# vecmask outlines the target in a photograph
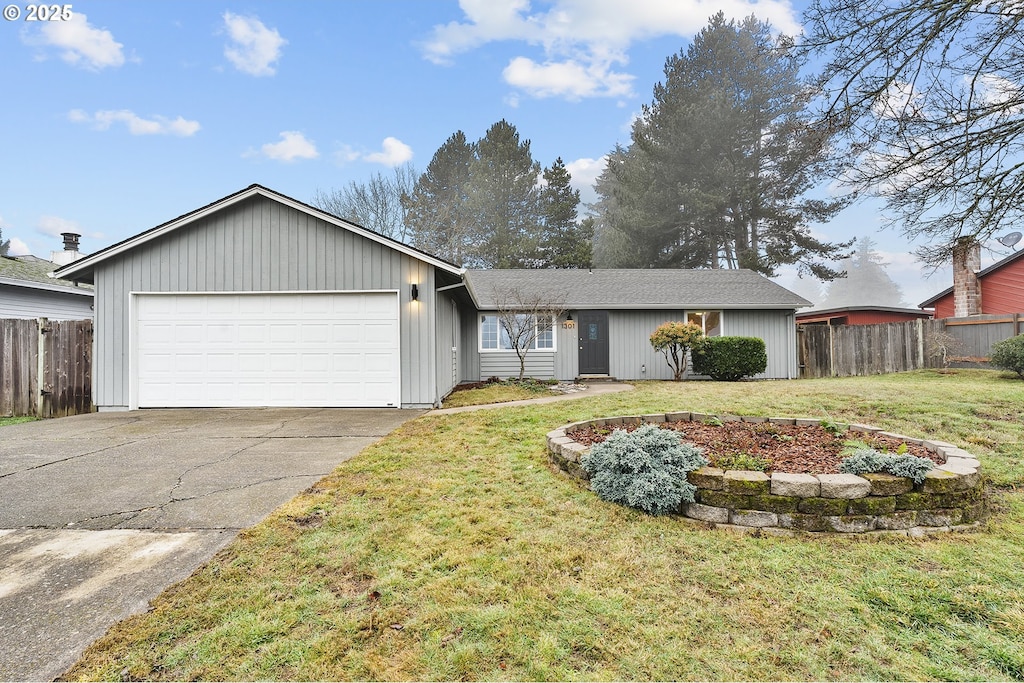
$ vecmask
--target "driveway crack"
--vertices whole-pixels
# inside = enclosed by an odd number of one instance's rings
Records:
[[[131,441],[123,441],[123,442],[102,447],[95,450],[70,456],[64,458],[22,468],[8,473],[0,474],[0,479],[11,476],[15,474],[20,474],[44,468],[69,462],[78,459],[95,455],[111,449],[118,448],[133,442]]]
[[[168,500],[164,505],[184,500],[191,500],[194,498],[175,498],[173,493],[184,484],[184,479],[190,474],[211,466],[221,464],[250,449],[260,445],[266,442],[266,438],[261,438],[256,441],[232,452],[219,459],[202,463],[189,468],[177,476],[175,484],[170,488]],[[159,506],[161,510],[163,506]]]
[[[273,435],[283,429],[289,424],[310,416],[311,415],[315,415],[323,413],[325,409],[321,408],[314,413],[308,413],[289,419],[284,419],[279,427],[275,428],[263,435],[265,438],[282,438],[280,437],[274,437]]]

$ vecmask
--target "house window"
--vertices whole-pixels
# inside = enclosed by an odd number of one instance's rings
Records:
[[[480,351],[493,351],[514,350],[507,329],[500,323],[498,315],[492,314],[481,315],[480,334]],[[554,318],[541,318],[537,320],[533,316],[522,314],[517,317],[517,324],[532,325],[535,331],[533,342],[529,350],[555,350]]]
[[[719,311],[691,311],[687,313],[687,322],[698,325],[702,330],[706,336],[720,336],[722,332],[721,322],[723,314]]]

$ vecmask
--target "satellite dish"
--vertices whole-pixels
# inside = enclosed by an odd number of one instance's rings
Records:
[[[1013,248],[1022,239],[1022,233],[1015,231],[997,239],[1002,245]]]

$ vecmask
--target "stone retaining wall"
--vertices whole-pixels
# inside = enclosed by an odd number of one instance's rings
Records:
[[[722,470],[708,466],[689,473],[688,480],[698,488],[694,503],[683,503],[679,512],[681,516],[713,526],[745,530],[761,529],[790,532],[880,533],[919,536],[940,531],[963,530],[975,527],[987,511],[978,459],[952,444],[897,435],[867,425],[851,424],[847,428],[852,439],[859,433],[877,433],[924,447],[945,461],[928,472],[923,482],[916,485],[912,479],[879,473],[815,475]],[[731,416],[685,413],[611,417],[574,423],[547,433],[547,447],[552,460],[565,472],[584,481],[590,480],[579,459],[589,448],[572,440],[566,433],[578,428],[686,421],[703,421],[714,417],[722,421],[769,422],[782,425],[817,426],[820,420]]]

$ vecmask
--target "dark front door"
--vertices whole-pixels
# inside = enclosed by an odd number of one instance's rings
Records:
[[[604,311],[585,311],[579,313],[579,375],[592,375],[609,374],[608,314]]]

